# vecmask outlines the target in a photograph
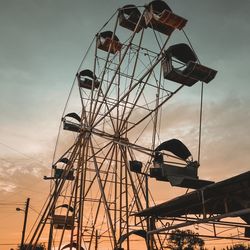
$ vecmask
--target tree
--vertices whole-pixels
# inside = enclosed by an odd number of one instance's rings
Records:
[[[236,244],[232,246],[232,250],[246,250],[249,248],[247,247],[243,244]]]
[[[199,235],[190,230],[175,230],[170,233],[169,240],[168,240],[170,244],[169,247],[174,250],[193,250],[198,248],[199,249],[204,249],[204,247],[205,243],[204,243],[203,239],[200,238]]]
[[[46,250],[46,248],[44,244],[40,243],[38,243],[34,249],[33,245],[31,248],[27,247],[30,246],[28,244],[24,244],[22,248],[22,249],[21,248],[21,246],[19,245],[17,250],[27,250],[31,249],[34,250]]]

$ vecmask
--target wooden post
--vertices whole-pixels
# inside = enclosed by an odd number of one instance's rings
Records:
[[[24,248],[24,243],[25,235],[27,220],[29,206],[30,198],[27,198],[25,209],[24,221],[23,226],[22,234],[21,245],[21,250],[25,249]]]

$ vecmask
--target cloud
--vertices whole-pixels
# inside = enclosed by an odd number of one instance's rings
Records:
[[[28,159],[24,157],[15,157],[1,156],[0,161],[0,190],[4,192],[12,192],[16,191],[21,187],[28,187],[28,183],[33,182],[32,180],[38,179],[42,180],[42,176],[46,173],[47,173],[49,168],[44,167],[41,162],[37,162],[36,160]]]
[[[236,97],[224,99],[215,103],[211,103],[206,107],[207,113],[204,118],[203,140],[204,142],[203,152],[204,156],[204,161],[209,168],[216,169],[218,175],[223,173],[236,174],[248,170],[249,158],[250,137],[249,133],[250,117],[249,107],[250,103],[249,99]]]
[[[8,183],[4,181],[0,181],[0,191],[2,192],[6,192],[11,193],[15,191],[16,185]]]
[[[202,128],[201,161],[202,165],[200,169],[201,174],[210,178],[217,180],[225,178],[225,172],[227,173],[227,177],[249,170],[249,160],[250,136],[249,132],[250,120],[250,112],[249,110],[250,102],[249,98],[235,95],[233,98],[230,94],[226,94],[220,99],[205,100],[204,104]],[[199,103],[193,102],[185,103],[184,101],[170,104],[165,107],[161,117],[162,123],[160,137],[162,141],[173,138],[177,138],[183,141],[188,147],[196,159],[198,148],[199,126]],[[152,131],[152,126],[146,129],[142,137],[143,145],[150,146]],[[139,134],[140,130],[135,129],[135,134]]]

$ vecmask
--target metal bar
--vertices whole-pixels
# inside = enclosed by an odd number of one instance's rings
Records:
[[[95,226],[98,218],[99,211],[101,204],[102,202],[103,204],[103,200],[100,198],[98,202],[98,206],[97,206],[95,218],[92,226],[92,231],[90,240],[89,249],[91,249],[91,244],[93,239]],[[107,181],[108,175],[108,173],[111,167],[112,163],[112,161],[110,161],[109,164],[107,172],[105,178],[104,182],[103,189],[105,189]],[[111,158],[113,158],[114,153],[114,149],[113,144],[111,148],[110,146],[110,149],[107,154],[107,155],[104,159],[102,164],[101,165],[104,163],[107,158],[108,154],[110,154],[112,148],[112,154]],[[107,204],[111,204],[111,202],[107,202]],[[84,198],[86,201],[86,196]],[[94,182],[93,180],[92,184]],[[101,167],[100,165],[100,167],[99,170]],[[96,175],[95,176],[96,178]]]
[[[139,43],[139,50],[138,48],[137,52],[134,65],[133,71],[131,75],[131,80],[129,86],[129,90],[131,87],[134,79],[135,71],[136,73],[136,68],[139,56],[139,51],[141,47],[142,40],[144,33],[144,28],[141,33],[141,35]],[[124,107],[122,115],[121,120],[119,127],[119,131],[121,131],[122,125],[123,125],[122,122],[124,119],[124,117],[126,113],[127,105],[129,102],[128,103],[129,96],[129,94],[126,98]]]
[[[244,228],[250,228],[250,225],[243,223],[234,222],[224,221],[214,221],[212,222],[207,222],[207,224],[211,224],[228,226],[228,227],[230,226]],[[186,218],[181,217],[177,218],[175,217],[161,218],[159,217],[160,220],[164,220],[164,219],[168,220],[172,221],[170,220],[181,221],[192,221],[196,223],[198,219],[193,218],[189,217],[184,217]]]
[[[123,134],[128,132],[138,125],[147,118],[154,112],[155,112],[156,109],[158,109],[170,99],[175,94],[185,86],[183,85],[182,85],[178,88],[169,96],[163,101],[159,104],[159,106],[154,109],[145,116],[140,120],[137,122],[132,126],[128,129],[121,134]]]
[[[91,188],[94,183],[95,179],[97,178],[97,174],[95,174],[95,175],[92,180],[87,190],[86,191],[85,196],[84,194],[84,199],[85,199],[89,192]],[[106,157],[104,157],[102,163],[100,163],[100,166],[98,170],[99,173],[103,173],[103,171],[100,171],[103,165],[103,164],[107,158],[107,156],[110,152],[112,148],[113,147],[110,147],[107,154],[106,153]],[[113,143],[111,142],[106,145],[107,146],[109,145]],[[89,159],[88,157],[87,162]],[[100,149],[99,152],[101,151]],[[96,173],[96,169],[95,172]]]
[[[115,166],[114,166],[116,174],[115,173],[115,178],[114,182],[115,180],[114,195],[114,219],[115,223],[114,227],[114,231],[117,232],[117,223],[116,225],[117,217],[117,204],[118,188],[118,183],[119,185],[118,178],[117,170],[118,168],[117,164],[118,162],[118,148],[116,144],[114,145],[115,151]]]
[[[149,74],[152,69],[148,69],[150,70],[147,70],[139,80],[139,81],[132,86],[120,99],[120,101],[115,104],[110,110],[111,111],[106,112],[104,116],[108,115],[108,112],[110,112],[115,108],[116,108],[117,104],[118,106],[120,102],[124,100],[127,96],[128,95],[138,86],[145,77]],[[161,61],[162,57],[161,57],[154,63],[153,67],[154,67]],[[93,125],[94,127],[100,123],[102,119],[100,119],[96,121]]]
[[[108,94],[108,93],[115,78],[117,73],[121,66],[129,48],[130,48],[132,42],[135,36],[137,27],[139,26],[139,22],[142,20],[143,16],[142,14],[139,20],[133,33],[132,34],[127,47],[126,48],[118,66],[117,67],[116,72],[115,72],[113,77],[110,82],[110,84],[103,98],[104,101]],[[101,108],[101,104],[98,109],[97,107],[97,110],[95,110],[95,117],[94,115],[92,121],[94,128],[100,121],[99,119],[94,125],[94,122]],[[107,111],[110,113],[115,107],[115,105],[111,111]],[[117,23],[116,24],[115,28],[116,30]],[[103,77],[105,73],[105,71],[104,70]],[[118,22],[118,16],[117,18],[117,22]],[[107,113],[106,115],[108,115]],[[106,66],[105,67],[106,69]]]
[[[97,118],[96,117],[95,115],[99,113],[99,109],[96,113],[97,103],[96,101],[93,108],[93,109],[91,113],[90,120],[90,124],[94,122],[93,121]],[[105,62],[104,68],[101,79],[100,83],[102,83],[105,75],[105,70],[109,60],[108,61],[110,54],[111,43],[109,47],[109,53],[108,51],[107,56]],[[118,23],[118,14],[117,17],[114,29],[112,38],[114,37]],[[101,86],[100,86],[98,91],[97,98],[100,96]],[[101,108],[101,106],[98,107]],[[96,38],[97,40],[97,35]]]
[[[122,140],[117,140],[114,135],[111,135],[105,132],[101,131],[97,129],[93,129],[92,132],[93,133],[99,136],[104,137],[107,139],[112,140],[112,142],[114,142],[120,145],[128,147],[143,153],[149,156],[152,156],[153,151],[152,150],[142,146],[140,146],[134,143],[131,143],[127,141],[120,139]],[[180,160],[180,158],[169,154],[164,153],[165,156]],[[173,162],[171,163],[175,164],[173,163],[178,164],[177,162]]]
[[[90,109],[89,110],[89,119],[88,123],[90,124],[91,122],[91,116],[93,101],[94,85],[94,81],[96,81],[96,79],[94,79],[93,78],[91,93]],[[95,39],[96,41],[95,52],[94,67],[93,74],[94,78],[95,78],[96,73],[96,69],[97,55],[97,39]]]
[[[126,147],[123,151],[123,154],[121,154],[121,160],[123,156],[124,157],[124,161],[125,169],[124,167],[125,174],[125,187],[127,191],[125,192],[126,206],[126,232],[128,235],[129,231],[129,205],[130,205],[128,201],[128,192],[129,194],[128,190],[129,186],[128,188],[128,176],[127,161],[128,163],[127,154],[127,150]],[[128,237],[127,244],[127,250],[131,249],[130,248],[130,241]],[[123,169],[123,166],[121,166],[122,167]]]
[[[204,238],[220,239],[228,239],[237,240],[246,241],[250,241],[250,238],[237,237],[229,236],[219,236],[205,235],[199,234],[199,237]],[[171,234],[175,234],[177,233],[166,232],[164,233],[161,234],[173,235]],[[185,234],[188,235],[190,234]]]
[[[170,38],[171,37],[168,37],[165,42],[161,49],[157,59],[156,60],[156,61],[153,65],[151,62],[151,66],[146,73],[147,78],[146,82],[143,86],[143,87],[140,92],[138,96],[135,101],[133,106],[129,113],[125,119],[125,121],[127,121],[132,113],[133,110],[135,106],[139,100],[140,97],[143,92],[144,89],[153,71],[153,70],[156,66],[161,60],[163,56],[162,57],[162,53],[164,49]],[[121,131],[124,127],[124,123],[121,129]],[[154,109],[154,113],[156,110],[157,109]],[[143,77],[142,80],[144,79]]]
[[[111,231],[112,235],[113,238],[115,243],[116,243],[116,237],[113,226],[112,219],[110,214],[109,207],[107,202],[106,195],[103,188],[102,182],[100,176],[99,169],[96,160],[95,155],[94,157],[94,163],[97,175],[97,178],[101,194],[102,194],[102,198],[104,202],[106,212],[107,216]],[[90,140],[90,145],[91,147],[92,153],[94,156],[94,152],[92,140]],[[116,246],[116,244],[114,245]]]
[[[84,157],[79,157],[78,166],[78,167],[80,174],[80,191],[79,196],[80,194],[79,203],[78,218],[77,237],[77,246],[78,250],[82,249],[81,248],[82,242],[82,225],[83,221],[84,205],[84,200],[80,198],[84,196],[83,195],[85,191],[85,187],[86,172],[86,168],[88,155],[89,141],[90,135],[88,132],[84,134],[83,135],[81,139],[81,144],[79,152],[79,156],[83,156]]]
[[[120,197],[119,204],[119,240],[122,235],[122,216],[123,218],[122,214],[123,210],[122,209],[122,201],[123,195],[122,197],[123,192],[122,187],[123,186],[122,183],[123,172],[122,171],[121,163],[119,164],[120,170],[120,175],[119,196]],[[120,155],[120,157],[120,163],[122,160]],[[121,245],[118,246],[121,247]]]
[[[141,200],[138,193],[140,189],[142,186],[140,182],[138,183],[140,184],[139,188],[136,188],[134,181],[132,177],[132,175],[131,171],[127,170],[129,169],[128,165],[127,158],[125,162],[124,154],[125,153],[124,148],[121,148],[121,152],[124,159],[126,166],[126,167],[131,184],[131,187],[133,192],[134,198],[133,202],[130,207],[129,215],[131,216],[133,211],[134,206],[136,206],[137,210],[138,211],[142,210],[142,205]],[[141,228],[145,229],[144,228],[144,226],[142,222],[144,220],[140,220]],[[128,152],[131,158],[132,160],[133,158],[129,149],[128,148]],[[137,176],[138,178],[138,175]]]
[[[32,247],[32,244],[35,239],[34,246],[36,246],[41,235],[43,229],[48,219],[49,215],[51,215],[52,210],[54,205],[55,205],[60,193],[63,188],[66,178],[62,178],[64,179],[60,179],[60,183],[59,183],[57,192],[55,197],[51,196],[47,204],[45,209],[44,207],[44,211],[40,218],[40,219],[34,232],[29,242],[28,249]],[[73,151],[69,160],[71,164],[69,164],[65,170],[65,172],[62,177],[65,177],[68,173],[68,171],[72,168],[74,160],[74,158],[78,149],[78,145],[79,143],[77,142]]]
[[[147,232],[149,235],[166,231],[176,229],[183,227],[189,226],[195,224],[200,224],[209,222],[228,217],[235,217],[249,213],[250,213],[250,208],[246,208],[248,209],[244,209],[233,212],[231,212],[224,214],[208,218],[201,219],[196,221],[189,221],[185,223],[181,223],[176,225],[171,226],[158,229]]]
[[[146,209],[150,208],[149,207],[149,196],[148,181],[148,175],[146,174],[144,174],[145,178],[145,184],[146,200]],[[150,248],[152,242],[152,238],[151,235],[147,235],[146,240],[147,245],[147,249],[150,250],[151,246]],[[147,232],[151,230],[150,223],[150,218],[148,215],[146,220],[147,224]]]
[[[72,205],[73,195],[75,191],[76,190],[77,190],[78,181],[75,181],[71,192],[71,196],[68,198],[70,198],[68,203],[70,207]],[[65,223],[61,236],[60,241],[58,247],[59,250],[61,249],[61,247],[63,240],[65,231],[66,223]],[[69,213],[69,208],[67,211],[65,220],[67,221]],[[73,218],[75,218],[75,212],[76,208],[74,205]],[[72,233],[73,229],[71,232],[71,239],[73,239],[73,231]],[[78,179],[79,178],[75,179],[78,180]],[[77,202],[73,203],[76,204],[76,203]],[[65,196],[64,198],[66,198]]]

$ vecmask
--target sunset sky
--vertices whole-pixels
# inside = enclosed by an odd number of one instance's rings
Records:
[[[24,0],[0,0],[0,156],[0,250],[8,250],[20,242],[23,216],[22,212],[15,211],[16,206],[23,208],[27,197],[31,198],[30,220],[35,217],[48,193],[49,185],[43,179],[44,174],[49,176],[55,143],[62,112],[78,66],[92,39],[104,22],[120,7],[126,4],[144,5],[148,1],[140,0],[129,1],[125,0]],[[201,162],[200,177],[218,181],[249,170],[250,152],[250,87],[249,83],[250,73],[249,61],[250,49],[250,0],[210,0],[206,1],[194,0],[183,1],[169,0],[167,2],[174,12],[189,20],[185,29],[202,63],[219,71],[215,80],[205,86]],[[166,117],[172,117],[167,124],[170,134],[177,137],[176,133],[180,132],[190,148],[196,152],[198,148],[192,147],[192,138],[187,138],[194,128],[190,119],[192,111],[199,109],[199,97],[193,98],[195,93],[199,94],[199,86],[193,89],[183,89],[183,99],[164,109]]]

